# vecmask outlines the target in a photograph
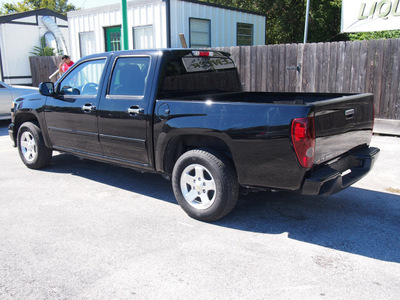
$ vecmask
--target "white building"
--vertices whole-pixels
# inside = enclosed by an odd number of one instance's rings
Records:
[[[48,9],[39,9],[31,11],[0,16],[0,72],[1,80],[8,84],[32,85],[32,79],[29,58],[35,46],[39,46],[41,37],[50,32],[49,24],[44,22],[43,17],[46,17],[61,33],[65,39],[65,44],[68,45],[68,23],[66,17]]]
[[[134,0],[127,3],[128,27],[128,49],[163,48],[178,48],[182,47],[179,34],[183,33],[188,47],[216,47],[246,45],[265,45],[265,39],[266,19],[265,15],[223,6],[192,0]],[[70,36],[70,55],[73,60],[77,60],[83,56],[95,53],[118,50],[122,49],[121,44],[121,27],[122,21],[121,4],[112,5],[74,11],[67,13]]]

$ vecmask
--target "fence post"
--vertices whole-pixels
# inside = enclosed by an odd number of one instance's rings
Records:
[[[49,76],[55,72],[58,68],[58,65],[62,58],[55,56],[30,56],[29,59],[32,78],[32,85],[36,87],[42,82],[50,81]],[[52,82],[55,82],[60,76],[55,76]]]

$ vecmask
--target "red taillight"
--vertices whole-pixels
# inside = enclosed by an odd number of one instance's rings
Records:
[[[306,168],[311,168],[313,164],[314,159],[315,145],[315,135],[314,118],[308,117],[310,118],[302,118],[294,119],[292,125],[291,132],[293,144],[297,157],[301,165]]]

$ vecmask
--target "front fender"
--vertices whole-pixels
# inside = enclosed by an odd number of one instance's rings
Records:
[[[12,134],[15,140],[20,126],[25,122],[31,121],[37,123],[41,129],[45,143],[47,147],[52,147],[47,133],[44,110],[45,107],[46,97],[39,94],[30,94],[25,97],[16,99],[14,102],[14,113],[12,121],[13,127]]]

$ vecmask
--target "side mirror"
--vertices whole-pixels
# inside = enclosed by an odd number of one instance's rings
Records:
[[[49,96],[53,97],[55,93],[54,88],[54,83],[50,82],[41,82],[39,86],[39,92],[40,94],[45,96]]]

